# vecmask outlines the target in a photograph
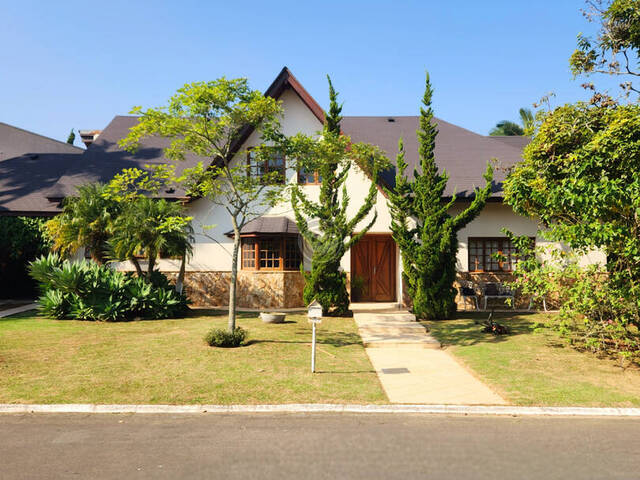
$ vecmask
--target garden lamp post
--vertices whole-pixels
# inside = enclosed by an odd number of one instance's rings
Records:
[[[322,317],[322,306],[315,300],[309,304],[308,309],[308,319],[312,326],[312,337],[311,360],[311,372],[314,373],[315,371],[316,347],[316,325],[321,323]]]

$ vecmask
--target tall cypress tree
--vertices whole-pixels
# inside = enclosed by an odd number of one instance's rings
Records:
[[[352,143],[349,138],[341,133],[340,125],[342,108],[337,101],[337,94],[328,76],[330,105],[326,116],[321,138],[317,139],[300,134],[288,140],[287,151],[288,158],[297,158],[300,168],[308,172],[316,171],[321,182],[318,201],[309,200],[299,185],[292,186],[291,203],[299,230],[312,249],[311,271],[305,274],[304,300],[307,304],[316,299],[322,306],[325,314],[339,316],[349,314],[349,297],[347,289],[346,273],[340,268],[340,262],[346,252],[371,228],[377,217],[375,212],[370,222],[354,234],[355,229],[374,208],[377,192],[376,179],[377,165],[386,165],[387,161],[377,147],[361,143]],[[348,219],[347,210],[350,200],[345,183],[354,162],[373,178],[367,195],[354,217]],[[316,225],[312,230],[309,225],[310,220]]]
[[[449,201],[444,201],[443,196],[449,177],[446,171],[439,173],[434,154],[437,128],[433,121],[433,112],[431,105],[433,90],[427,73],[425,91],[420,112],[420,127],[418,131],[420,165],[410,180],[405,174],[407,166],[401,138],[397,158],[396,184],[394,189],[386,189],[392,221],[391,228],[393,237],[401,251],[403,264],[403,278],[409,295],[413,303],[413,311],[419,319],[448,319],[456,312],[454,281],[456,277],[456,256],[458,248],[457,233],[476,217],[484,207],[491,193],[493,170],[490,164],[483,176],[486,182],[483,188],[475,190],[473,199],[468,207],[453,217],[448,212],[456,200],[455,194]]]

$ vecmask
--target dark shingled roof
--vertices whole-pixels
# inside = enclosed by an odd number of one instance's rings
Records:
[[[115,116],[99,136],[86,150],[64,173],[58,182],[48,191],[48,198],[62,198],[74,194],[77,186],[92,182],[101,182],[105,183],[111,180],[114,175],[126,168],[138,168],[143,169],[147,165],[174,163],[178,174],[186,168],[195,166],[200,160],[206,163],[207,159],[188,154],[184,161],[174,162],[169,161],[164,155],[164,149],[170,145],[170,139],[161,137],[148,137],[141,140],[140,147],[136,153],[130,153],[118,147],[118,142],[127,136],[129,129],[137,123],[137,117],[131,116]],[[165,198],[182,198],[186,195],[184,191],[177,189],[175,191],[167,190],[159,195]]]
[[[30,153],[51,153],[61,154],[66,153],[75,154],[82,153],[84,150],[78,147],[16,127],[0,122],[0,161],[2,161]]]
[[[0,122],[0,215],[53,215],[59,211],[57,204],[47,200],[46,193],[73,161],[81,155],[84,150],[62,142]]]
[[[117,115],[86,150],[0,123],[0,214],[54,214],[59,211],[57,201],[75,193],[77,186],[91,182],[107,182],[124,168],[144,168],[144,164],[158,164],[169,163],[163,152],[170,142],[168,138],[150,137],[142,139],[140,149],[134,154],[122,150],[117,144],[137,121],[137,117]],[[439,133],[436,140],[436,163],[450,174],[450,179],[445,195],[451,196],[455,191],[460,198],[470,198],[474,188],[483,184],[482,174],[488,162],[495,157],[498,161],[493,188],[494,197],[501,198],[505,170],[521,160],[522,149],[530,140],[526,137],[497,137],[483,136],[436,118]],[[408,165],[407,174],[411,175],[418,164],[418,144],[416,132],[419,125],[419,116],[386,116],[366,117],[346,116],[341,123],[342,130],[355,141],[378,145],[392,161],[396,158],[398,138],[403,137]],[[323,114],[322,109],[285,66],[265,94],[278,98],[286,88],[291,88],[320,120]],[[260,228],[275,229],[272,233],[286,232],[295,223],[281,216],[278,224],[274,217],[265,217],[248,224],[243,232],[251,225],[261,225]],[[178,173],[200,161],[207,163],[208,159],[190,155],[182,162],[176,162]],[[391,187],[395,182],[395,170],[381,173],[381,181]],[[167,190],[160,195],[166,198],[183,198],[186,192],[178,190]],[[251,129],[245,129],[242,138],[246,139]],[[256,233],[270,233],[259,229]]]
[[[502,185],[505,175],[504,168],[510,167],[521,160],[522,148],[528,141],[528,137],[497,137],[483,136],[439,119],[434,119],[438,129],[435,152],[436,162],[441,169],[445,169],[451,177],[444,195],[450,196],[455,192],[459,198],[472,197],[474,188],[482,186],[484,182],[482,176],[488,163],[493,157],[499,161],[494,176],[493,197],[502,197]],[[401,136],[404,140],[405,160],[408,164],[406,173],[411,177],[418,164],[418,141],[416,132],[419,126],[419,116],[377,116],[373,117],[345,116],[341,124],[342,130],[356,142],[366,142],[379,146],[394,163],[397,154],[398,140]],[[390,186],[395,185],[395,171],[382,172],[382,180]]]
[[[294,220],[288,218],[283,216],[262,216],[248,222],[241,230],[241,234],[245,235],[256,234],[298,234],[299,232],[298,228]],[[233,230],[225,233],[229,237],[233,236]]]

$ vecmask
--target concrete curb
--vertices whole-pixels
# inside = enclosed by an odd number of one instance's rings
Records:
[[[87,404],[0,404],[0,414],[15,413],[104,413],[119,414],[123,413],[176,414],[229,413],[376,413],[403,413],[461,415],[518,416],[569,416],[592,417],[640,417],[640,408],[555,407],[482,406],[464,405],[388,405],[299,404],[265,405],[109,405]]]

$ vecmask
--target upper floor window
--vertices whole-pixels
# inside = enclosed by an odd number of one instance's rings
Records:
[[[319,184],[323,181],[318,171],[308,171],[303,167],[301,167],[298,172],[298,184]]]
[[[247,154],[248,175],[261,178],[269,175],[269,179],[278,183],[284,183],[286,179],[286,165],[285,158],[280,152],[274,152],[270,157],[265,160],[256,158],[255,152],[250,150]]]
[[[505,237],[470,237],[468,240],[468,255],[469,265],[468,267],[470,272],[511,272],[515,268],[516,262],[515,254],[516,250],[511,241]],[[536,242],[533,237],[531,242]]]

